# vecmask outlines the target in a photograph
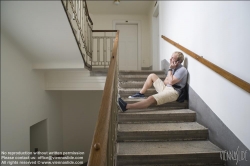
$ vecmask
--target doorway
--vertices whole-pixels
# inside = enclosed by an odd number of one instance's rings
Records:
[[[48,143],[47,126],[47,119],[45,119],[35,124],[30,127],[30,152],[39,152],[37,151],[43,152],[47,152],[48,150]],[[30,157],[35,157],[35,160],[38,161],[37,158],[40,156],[38,155],[33,155]],[[31,164],[31,166],[35,165],[38,166],[42,164]],[[48,164],[44,165],[46,166]]]
[[[133,22],[128,23],[124,23],[124,21],[122,22],[117,22],[113,25],[116,26],[113,28],[120,31],[119,36],[119,45],[118,49],[119,59],[119,70],[140,70],[141,66],[140,50],[139,47],[140,49],[140,27],[139,23],[131,23]]]

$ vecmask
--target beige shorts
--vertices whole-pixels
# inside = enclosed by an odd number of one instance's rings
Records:
[[[154,95],[152,95],[155,99],[157,101],[157,105],[160,105],[165,103],[170,102],[176,101],[179,95],[177,91],[172,87],[165,86],[164,82],[159,78],[153,83],[153,85],[158,93]]]

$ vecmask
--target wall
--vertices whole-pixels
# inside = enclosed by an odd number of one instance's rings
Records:
[[[80,151],[85,153],[84,158],[84,163],[88,160],[90,148],[92,143],[93,136],[99,111],[101,102],[102,94],[103,91],[94,91],[63,91],[62,95],[63,107],[62,106],[63,114],[63,147],[64,151]]]
[[[86,69],[67,69],[69,70],[63,69],[65,70],[46,70],[45,73],[45,89],[48,90],[103,90],[106,80],[106,75],[108,75],[104,72],[97,72],[93,71],[91,72]]]
[[[62,151],[62,128],[61,99],[61,93],[56,91],[50,92],[44,90],[44,73],[32,70],[32,64],[26,57],[26,53],[21,49],[19,49],[18,45],[7,36],[1,33],[1,150],[8,151],[30,151],[30,126],[31,126],[43,120],[47,119],[48,125],[48,151]]]
[[[149,20],[147,15],[107,15],[101,14],[103,15],[97,14],[91,14],[91,18],[94,23],[94,25],[93,29],[96,30],[112,30],[113,28],[113,21],[118,20],[116,21],[124,20],[124,23],[126,20],[131,21],[140,21],[141,27],[141,48],[138,49],[141,49],[141,67],[148,67],[152,65],[151,62],[152,48],[151,41],[151,37]]]
[[[159,43],[160,39],[159,28],[159,3],[154,1],[152,1],[150,11],[149,9],[148,18],[151,26],[150,27],[151,41],[152,49],[151,56],[151,63],[153,67],[153,70],[160,70],[159,57]]]
[[[250,58],[248,54],[249,50],[250,36],[250,23],[249,14],[250,2],[244,1],[239,2],[233,1],[218,2],[216,1],[160,1],[159,15],[160,23],[160,34],[166,36],[194,52],[235,75],[244,80],[250,83],[250,75],[246,73],[250,70],[250,66],[248,65]],[[215,114],[239,139],[249,149],[250,147],[250,133],[245,131],[250,125],[249,116],[250,118],[250,94],[226,80],[189,56],[185,55],[187,67],[189,71],[189,78],[188,82],[190,86],[212,110]],[[177,49],[162,39],[160,42],[160,61],[169,61],[171,54]]]

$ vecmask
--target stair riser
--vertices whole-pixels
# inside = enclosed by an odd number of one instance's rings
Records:
[[[145,79],[143,82],[120,82],[119,85],[120,88],[140,88],[141,89],[143,87]]]
[[[220,153],[218,152],[219,153],[199,154],[201,153],[191,154],[183,154],[163,155],[118,155],[117,158],[117,166],[128,166],[126,165],[133,166],[161,166],[208,166],[206,165],[212,166],[210,165],[217,166],[224,166],[224,162],[220,159]]]
[[[194,130],[190,131],[157,131],[159,132],[153,131],[135,132],[119,132],[118,130],[117,141],[121,142],[126,141],[172,141],[195,140],[206,140],[208,137],[208,131],[206,130]]]
[[[120,90],[119,93],[120,96],[126,98],[129,96],[134,95],[134,94],[139,92],[139,90],[127,90],[123,91],[125,90]],[[153,90],[149,90],[144,94],[147,98],[148,97],[152,95],[157,94],[157,92],[156,91],[152,89]]]
[[[167,115],[165,114],[161,115],[149,114],[136,115],[130,114],[123,113],[125,114],[119,114],[118,117],[118,123],[150,123],[155,122],[159,123],[164,122],[193,122],[196,120],[196,116],[195,113],[191,114],[190,113],[186,114]]]
[[[188,108],[188,102],[186,101],[182,103],[174,102],[167,103],[160,105],[153,105],[148,108],[157,108],[155,107],[159,108],[160,111],[161,107],[163,107],[169,109],[183,109]],[[138,101],[131,101],[123,100],[126,102],[130,104],[130,103],[134,103]]]
[[[145,75],[121,75],[120,74],[119,79],[120,82],[125,81],[138,81],[143,82],[144,81],[145,82],[147,78],[147,75],[143,76]],[[162,80],[163,80],[167,77],[163,75],[162,75],[158,77]]]
[[[133,81],[142,82],[144,81],[145,83],[146,79],[147,78],[142,78],[138,77],[136,78],[119,78],[119,82],[129,82]],[[161,78],[161,80],[164,80],[164,78]]]

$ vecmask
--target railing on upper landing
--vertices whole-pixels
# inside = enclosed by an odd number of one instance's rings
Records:
[[[82,57],[85,67],[86,68],[91,71],[93,69],[91,68],[106,69],[109,67],[111,54],[112,52],[114,40],[116,36],[116,30],[93,30],[93,23],[90,17],[87,5],[86,0],[62,0],[63,5],[70,24]]]
[[[117,31],[118,30],[93,30],[93,49],[92,64],[93,68],[98,69],[105,69],[109,68],[111,56],[112,56],[113,44],[116,37],[115,35]]]

